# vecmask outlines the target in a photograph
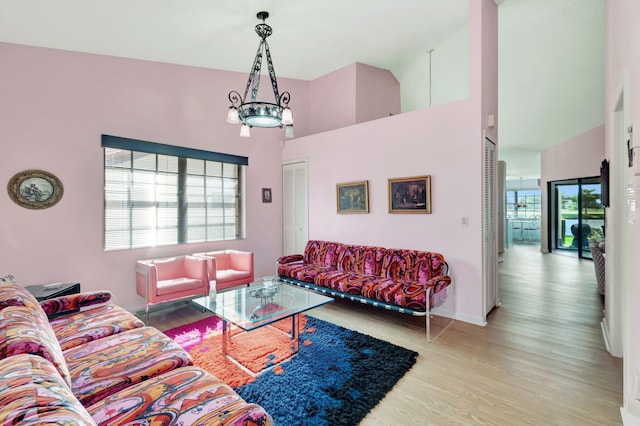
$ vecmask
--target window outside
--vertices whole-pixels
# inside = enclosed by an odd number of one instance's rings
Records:
[[[114,250],[198,242],[238,239],[242,237],[241,210],[241,165],[222,162],[134,151],[105,147],[105,250]]]

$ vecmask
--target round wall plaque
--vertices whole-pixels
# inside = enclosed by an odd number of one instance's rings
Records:
[[[23,207],[31,209],[43,209],[51,207],[57,203],[62,197],[64,192],[62,184],[58,178],[51,173],[41,170],[25,170],[14,175],[9,181],[7,188],[9,195],[14,202]]]

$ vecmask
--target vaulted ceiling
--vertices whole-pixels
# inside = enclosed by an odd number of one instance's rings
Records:
[[[92,53],[244,72],[249,71],[258,40],[254,30],[257,11],[268,10],[271,15],[267,22],[275,31],[269,39],[278,76],[310,80],[355,62],[360,62],[394,71],[410,55],[436,44],[467,24],[468,0],[322,0],[185,0],[0,0],[0,41]],[[506,160],[509,176],[539,177],[539,151],[604,123],[604,0],[499,0],[499,158]]]

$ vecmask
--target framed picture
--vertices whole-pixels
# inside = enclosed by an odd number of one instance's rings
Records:
[[[337,213],[369,213],[368,185],[368,181],[359,181],[357,182],[340,183],[336,185],[337,199]]]
[[[265,203],[271,203],[272,201],[272,195],[271,188],[262,188],[262,202]]]
[[[416,177],[398,178],[388,179],[389,191],[388,190],[389,202],[389,213],[431,213],[431,176],[418,176]]]
[[[63,186],[59,179],[51,173],[41,170],[26,170],[15,175],[8,182],[7,189],[10,197],[14,202],[23,207],[30,209],[43,209],[51,207],[57,203],[63,196]]]

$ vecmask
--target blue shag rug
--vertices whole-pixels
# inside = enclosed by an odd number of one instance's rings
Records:
[[[264,372],[254,379],[237,382],[226,377],[232,367],[223,365],[218,354],[220,346],[219,321],[214,317],[164,332],[182,345],[194,356],[195,364],[201,366],[228,383],[247,401],[261,405],[270,413],[278,426],[312,425],[317,426],[356,426],[414,364],[418,353],[378,339],[306,315],[299,336],[299,353],[275,367]],[[268,326],[244,335],[249,339],[256,334]],[[273,359],[274,354],[266,354],[265,359]],[[202,360],[209,359],[210,363]]]

